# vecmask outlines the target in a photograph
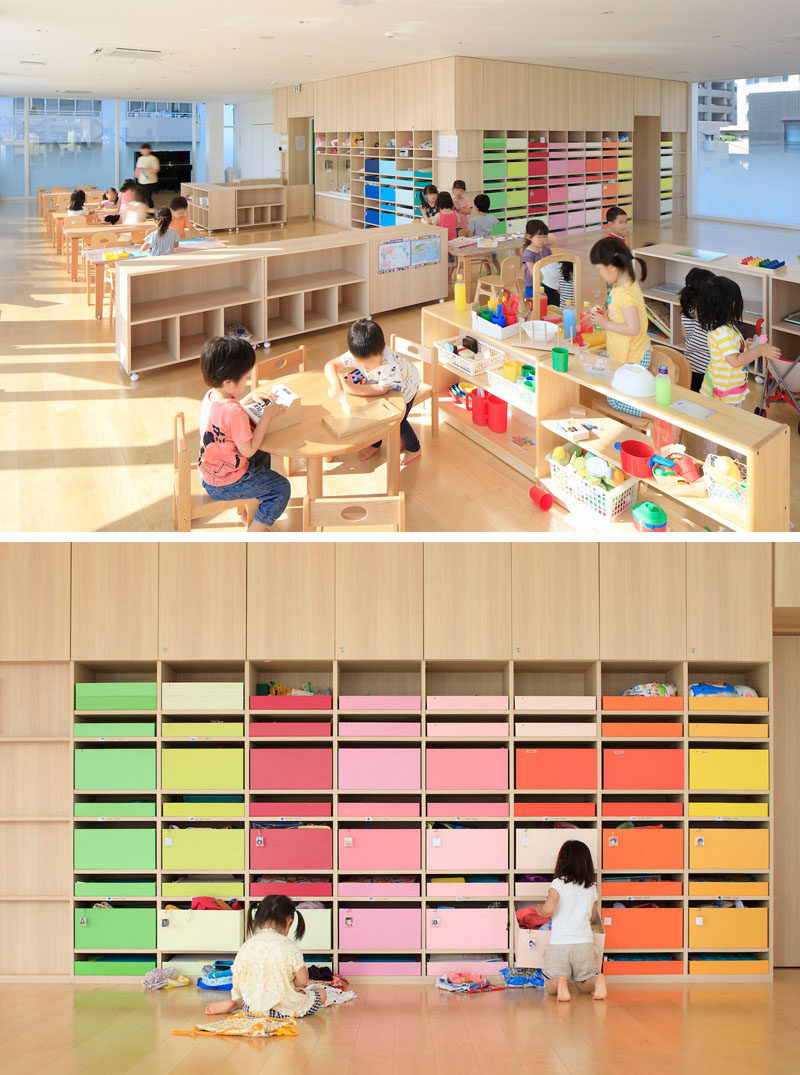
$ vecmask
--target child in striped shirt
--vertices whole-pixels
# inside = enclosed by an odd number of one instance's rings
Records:
[[[697,319],[697,295],[702,286],[714,278],[714,273],[702,267],[695,267],[690,270],[685,279],[685,284],[679,295],[681,310],[681,321],[685,342],[684,352],[691,369],[691,390],[699,393],[709,362],[708,335],[699,325]]]
[[[146,236],[141,248],[142,252],[147,252],[152,256],[168,255],[174,253],[178,247],[179,237],[176,231],[171,229],[172,217],[171,210],[167,207],[160,207],[156,212],[155,217],[157,229]]]

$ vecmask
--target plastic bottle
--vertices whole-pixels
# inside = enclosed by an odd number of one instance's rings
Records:
[[[671,401],[671,388],[672,382],[666,366],[660,365],[655,380],[655,402],[661,405],[668,405]]]
[[[540,312],[539,316],[541,320],[546,317],[547,313],[548,302],[546,293],[543,287],[540,287],[539,298]]]
[[[455,310],[461,312],[466,311],[466,288],[462,275],[458,274],[454,288],[454,294]]]
[[[593,329],[591,318],[591,304],[587,301],[583,303],[580,321],[580,334],[588,334],[592,333]]]
[[[565,340],[572,339],[576,334],[576,312],[571,302],[565,302],[563,310],[563,331]]]

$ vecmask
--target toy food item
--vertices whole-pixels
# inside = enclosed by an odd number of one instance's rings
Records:
[[[712,468],[715,476],[738,482],[741,480],[741,475],[738,467],[732,458],[725,456],[718,456],[715,461]]]
[[[563,445],[559,445],[553,449],[552,456],[553,459],[557,464],[564,465],[569,461],[569,456],[566,447]]]
[[[624,472],[618,468],[612,468],[611,483],[614,487],[620,486],[626,480]]]

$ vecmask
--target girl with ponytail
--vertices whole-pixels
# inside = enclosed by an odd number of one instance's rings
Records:
[[[167,207],[162,207],[156,210],[155,217],[157,229],[146,236],[141,248],[142,252],[149,252],[150,256],[160,256],[174,253],[179,243],[179,237],[176,231],[171,229],[172,217],[171,210]]]

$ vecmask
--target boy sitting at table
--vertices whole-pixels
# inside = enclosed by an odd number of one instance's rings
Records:
[[[408,421],[408,415],[414,403],[420,380],[416,367],[405,357],[387,347],[383,331],[377,323],[368,319],[360,319],[352,323],[348,333],[348,352],[327,362],[325,366],[325,374],[331,385],[329,396],[340,404],[345,411],[349,411],[346,395],[380,396],[394,390],[401,393],[405,402],[405,412],[400,427],[400,437],[404,451],[400,466],[404,467],[420,458],[421,448],[416,434]],[[365,462],[378,451],[382,442],[378,441],[358,452],[358,459]]]

